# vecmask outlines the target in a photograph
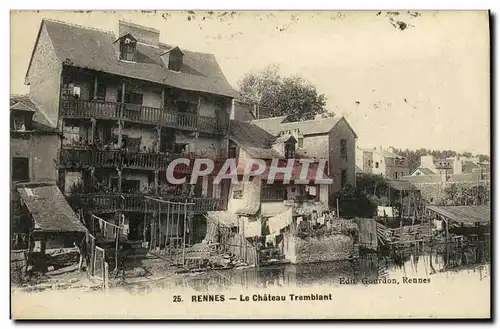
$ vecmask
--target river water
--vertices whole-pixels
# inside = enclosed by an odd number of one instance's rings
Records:
[[[12,295],[12,311],[15,318],[44,318],[143,319],[148,318],[161,319],[362,319],[427,318],[486,318],[490,316],[490,246],[485,244],[476,244],[465,247],[446,245],[430,248],[411,248],[383,256],[364,256],[355,260],[303,265],[285,265],[237,270],[213,271],[174,278],[151,280],[144,282],[129,282],[106,291],[82,292],[49,290],[37,293],[16,293]],[[320,295],[327,296],[322,300],[310,298]],[[197,302],[204,298],[213,298],[208,302]],[[310,299],[296,300],[297,296]]]
[[[424,279],[431,282],[433,277],[444,277],[457,274],[466,275],[469,280],[476,281],[489,280],[490,270],[490,248],[488,243],[477,243],[466,246],[449,245],[441,245],[430,248],[413,248],[405,249],[382,256],[373,255],[365,255],[356,260],[294,265],[290,264],[268,266],[259,268],[237,269],[212,271],[201,273],[195,273],[176,280],[160,280],[155,282],[125,285],[125,289],[132,293],[141,293],[161,288],[169,289],[184,288],[190,288],[199,291],[223,291],[224,289],[238,287],[262,289],[273,287],[300,287],[322,285],[334,286],[361,285],[405,283],[411,278]]]

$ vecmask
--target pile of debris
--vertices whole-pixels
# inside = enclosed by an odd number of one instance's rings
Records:
[[[185,262],[183,268],[175,273],[200,272],[214,270],[222,270],[249,266],[242,259],[231,253],[223,252],[220,248],[219,244],[213,243],[214,244],[199,243],[185,250]]]

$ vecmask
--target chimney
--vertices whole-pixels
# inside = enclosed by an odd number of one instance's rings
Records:
[[[129,22],[119,21],[119,33],[118,37],[120,37],[127,33],[129,33],[139,42],[158,47],[160,31],[156,29],[148,27],[143,26]]]
[[[447,169],[440,169],[441,181],[442,183],[443,181],[443,183],[447,181],[448,176]]]
[[[434,162],[433,156],[431,155],[427,155],[425,156],[421,156],[420,159],[420,167],[425,168],[431,169],[431,170],[435,171],[436,169]]]
[[[462,174],[463,172],[463,165],[461,157],[457,156],[453,161],[453,174]]]

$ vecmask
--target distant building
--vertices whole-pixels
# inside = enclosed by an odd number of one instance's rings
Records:
[[[364,173],[369,174],[382,175],[384,178],[394,180],[399,180],[400,178],[409,174],[409,168],[407,160],[403,156],[396,154],[395,149],[391,147],[387,149],[381,148],[365,149],[358,149],[357,164]]]
[[[274,136],[282,136],[290,134],[294,136],[297,141],[297,152],[316,159],[328,159],[329,176],[333,179],[333,183],[329,188],[329,194],[332,195],[338,192],[344,187],[349,185],[354,187],[356,183],[356,172],[355,155],[357,135],[344,117],[326,117],[322,115],[317,115],[314,120],[308,120],[296,122],[288,122],[286,116],[250,121]]]
[[[488,179],[489,175],[489,163],[480,162],[478,157],[465,158],[460,156],[441,159],[436,159],[431,155],[421,156],[419,168],[413,171],[410,176],[433,175],[439,175],[443,176],[443,180],[445,181],[450,179],[452,175],[464,175],[479,176],[483,179]]]

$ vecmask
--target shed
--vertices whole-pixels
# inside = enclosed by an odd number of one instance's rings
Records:
[[[491,209],[489,205],[480,205],[478,206],[427,206],[427,210],[444,218],[448,222],[453,222],[458,224],[466,226],[485,225],[489,225],[491,221]]]
[[[31,183],[18,186],[17,190],[23,203],[25,204],[33,220],[33,233],[42,233],[46,235],[56,235],[65,233],[76,234],[76,235],[85,234],[87,230],[68,203],[59,189],[55,184],[45,183]]]

